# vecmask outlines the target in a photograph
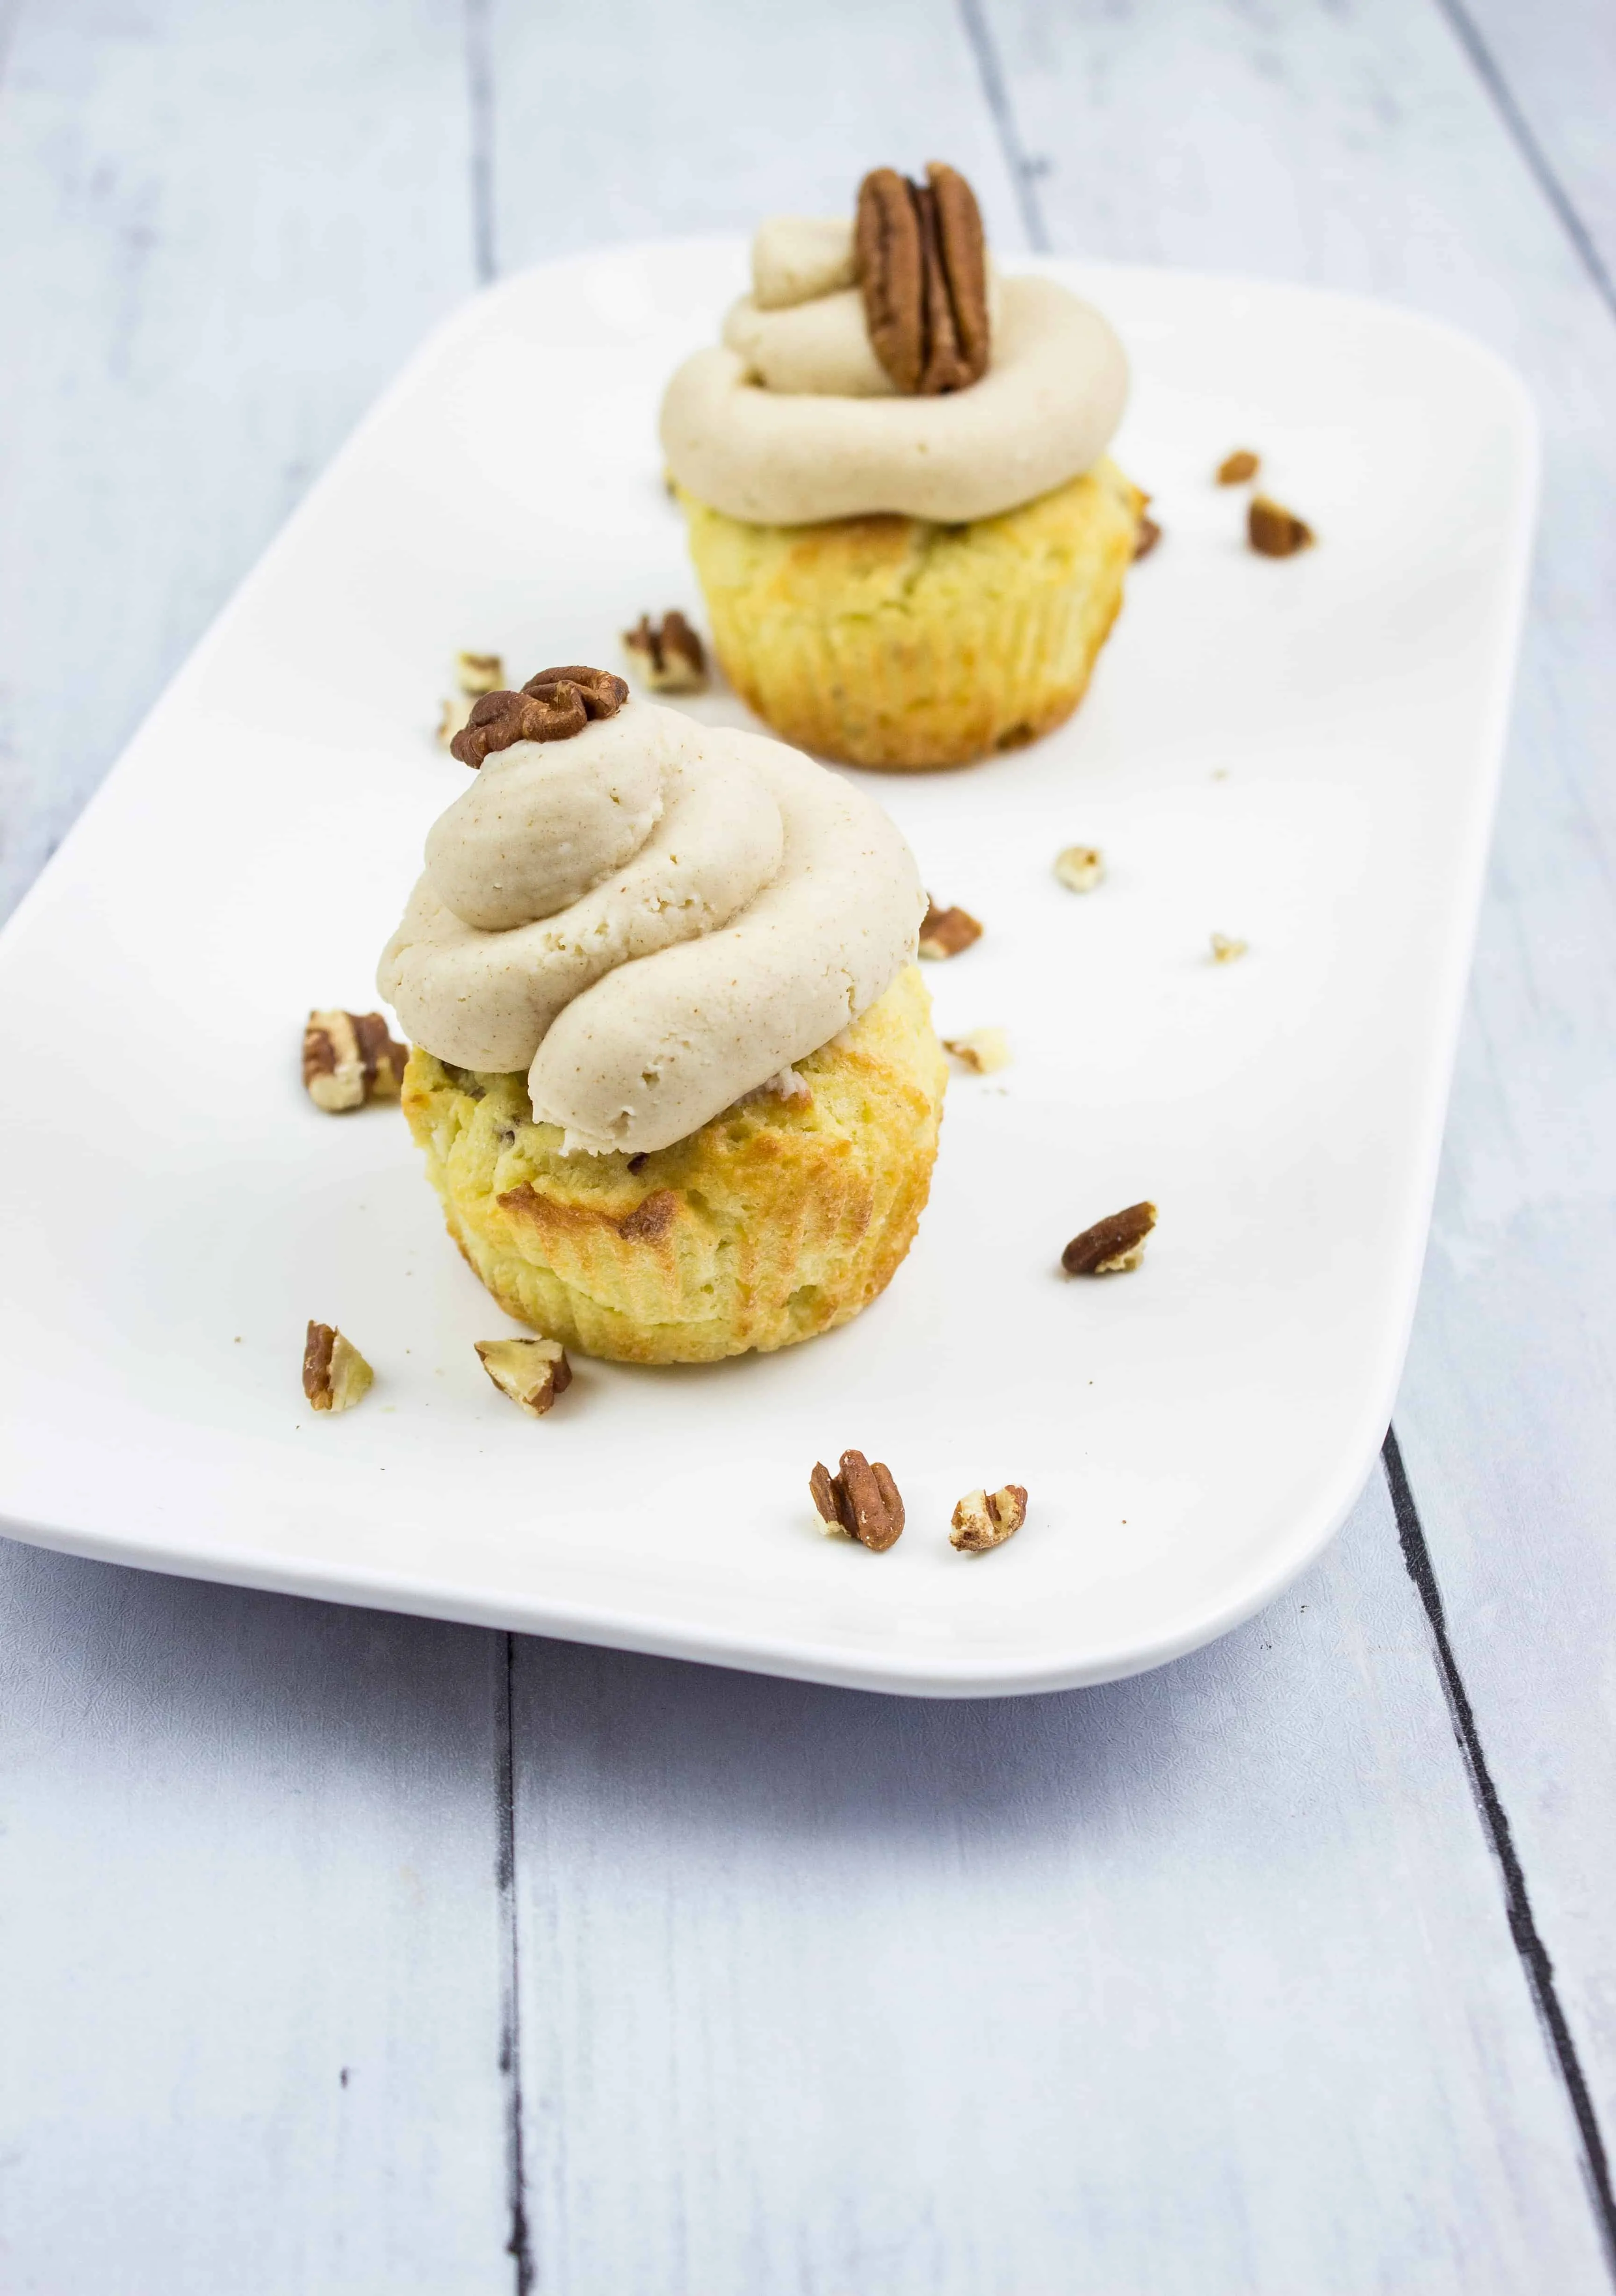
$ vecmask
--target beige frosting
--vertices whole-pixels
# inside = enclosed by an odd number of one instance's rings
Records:
[[[559,743],[518,742],[487,757],[474,782],[429,832],[426,870],[381,960],[378,983],[410,1037],[453,1065],[503,1072],[526,1068],[535,1118],[563,1127],[567,1149],[649,1151],[683,1137],[829,1040],[881,995],[912,954],[925,901],[912,857],[894,824],[871,799],[798,752],[758,734],[706,726],[652,703],[633,699],[616,714]]]
[[[989,372],[971,388],[942,396],[906,397],[853,387],[861,368],[849,343],[851,317],[862,318],[859,296],[843,291],[788,309],[763,311],[745,301],[731,314],[724,345],[697,352],[674,373],[663,401],[660,439],[673,477],[704,503],[751,523],[799,524],[886,512],[950,523],[990,516],[1032,500],[1086,471],[1105,452],[1121,420],[1129,387],[1125,356],[1114,330],[1099,313],[1053,281],[1023,275],[1000,282]]]
[[[786,216],[765,219],[755,234],[752,250],[753,299],[762,310],[788,306],[853,286],[855,278],[853,225],[844,218]]]

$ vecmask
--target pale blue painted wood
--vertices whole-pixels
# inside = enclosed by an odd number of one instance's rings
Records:
[[[1616,2129],[1616,1712],[1609,1654],[1616,1615],[1610,1494],[1616,1486],[1616,1096],[1610,1049],[1616,1041],[1616,799],[1608,730],[1616,720],[1616,322],[1446,14],[1381,0],[1255,12],[1229,0],[1036,6],[992,0],[1021,132],[1049,164],[1035,186],[1055,243],[1090,251],[1283,274],[1394,298],[1449,319],[1495,345],[1527,378],[1545,425],[1544,519],[1512,747],[1420,1313],[1397,1415],[1406,1457],[1447,1594],[1457,1648],[1524,1857],[1571,2022],[1610,2139]],[[1507,54],[1534,57],[1533,101],[1582,132],[1557,98],[1572,55],[1585,58],[1589,106],[1602,84],[1588,12],[1574,4],[1518,12]]]

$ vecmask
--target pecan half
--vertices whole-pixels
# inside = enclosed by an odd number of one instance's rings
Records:
[[[518,1337],[497,1341],[474,1343],[477,1353],[493,1383],[526,1414],[536,1418],[548,1414],[557,1398],[570,1385],[573,1374],[566,1351],[559,1342],[543,1337]]]
[[[1215,474],[1216,484],[1227,487],[1244,483],[1256,477],[1261,466],[1260,456],[1253,450],[1240,449],[1230,453],[1219,466]]]
[[[1024,1524],[1028,1497],[1025,1487],[1008,1485],[990,1495],[981,1488],[964,1496],[953,1510],[950,1544],[957,1550],[968,1553],[984,1553],[1005,1543]]]
[[[982,937],[983,928],[979,922],[958,906],[940,910],[928,896],[928,907],[918,933],[918,955],[929,960],[943,960],[962,952]]]
[[[704,690],[709,679],[705,651],[699,636],[679,611],[669,610],[657,623],[643,613],[636,627],[624,634],[623,644],[631,665],[642,683],[653,691],[692,693]]]
[[[613,717],[629,697],[626,682],[612,674],[580,664],[544,670],[528,681],[518,693],[502,690],[485,693],[473,704],[467,724],[451,742],[453,755],[476,770],[487,756],[520,741],[548,742],[570,738],[583,731],[588,721]]]
[[[1265,496],[1253,496],[1248,508],[1248,537],[1252,549],[1261,554],[1281,558],[1294,554],[1312,545],[1318,537],[1306,522],[1294,513]]]
[[[1157,1222],[1156,1208],[1150,1201],[1142,1201],[1100,1220],[1073,1238],[1062,1251],[1062,1267],[1072,1275],[1099,1275],[1137,1268],[1142,1258],[1146,1240]]]
[[[311,1320],[307,1324],[302,1373],[303,1391],[314,1410],[326,1413],[345,1411],[359,1402],[372,1384],[373,1374],[371,1365],[336,1327]]]
[[[311,1011],[305,1027],[302,1049],[302,1079],[310,1099],[325,1112],[347,1112],[374,1100],[399,1098],[409,1047],[392,1039],[386,1019],[380,1013],[358,1014],[337,1009]]]
[[[1135,545],[1132,555],[1135,562],[1147,556],[1159,544],[1163,536],[1163,529],[1159,522],[1147,513],[1141,512],[1138,523]]]
[[[923,186],[886,167],[868,173],[860,187],[854,232],[855,263],[871,348],[898,390],[907,395],[937,395],[967,387],[986,373],[991,351],[984,239],[978,204],[967,180],[953,168],[933,161]]]
[[[904,1529],[904,1505],[888,1468],[881,1462],[870,1463],[856,1449],[842,1454],[838,1473],[833,1476],[821,1463],[816,1463],[810,1479],[811,1494],[828,1534],[848,1536],[876,1552],[885,1552],[895,1543]]]

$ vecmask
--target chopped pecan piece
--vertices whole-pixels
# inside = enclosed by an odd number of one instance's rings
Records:
[[[952,168],[933,161],[922,187],[889,168],[872,170],[860,186],[854,235],[855,263],[871,348],[898,390],[907,395],[937,395],[967,387],[985,373],[991,356],[984,239],[977,202],[967,180]]]
[[[943,1040],[945,1050],[974,1074],[992,1073],[1008,1065],[1011,1058],[1007,1035],[1000,1028],[988,1027],[971,1031],[960,1037]]]
[[[1080,845],[1075,845],[1064,849],[1057,855],[1054,866],[1058,881],[1069,890],[1081,893],[1094,890],[1102,881],[1105,872],[1104,857],[1098,849]]]
[[[709,679],[705,651],[699,636],[679,611],[671,609],[656,624],[644,613],[634,628],[624,634],[623,644],[635,674],[651,691],[692,693],[704,690]]]
[[[1162,539],[1163,529],[1158,521],[1147,513],[1141,512],[1138,525],[1133,557],[1135,562],[1146,557],[1155,548]]]
[[[1028,1497],[1025,1487],[1008,1485],[990,1495],[981,1488],[964,1496],[953,1511],[950,1544],[959,1552],[984,1553],[1005,1543],[1024,1524]]]
[[[310,1011],[303,1034],[302,1080],[311,1100],[325,1112],[347,1112],[373,1099],[396,1099],[400,1095],[409,1047],[393,1039],[383,1014],[355,1014],[335,1009]]]
[[[436,737],[440,744],[449,748],[457,734],[467,725],[473,702],[482,695],[502,687],[504,674],[502,656],[493,653],[482,653],[462,650],[456,655],[455,694],[444,700]]]
[[[302,1373],[303,1390],[313,1408],[319,1412],[343,1412],[359,1402],[373,1383],[371,1366],[336,1327],[312,1320],[307,1324]]]
[[[1283,559],[1311,546],[1317,538],[1312,529],[1298,515],[1264,496],[1253,496],[1248,508],[1248,537],[1252,549],[1261,554]]]
[[[1157,1221],[1156,1208],[1150,1201],[1141,1201],[1100,1220],[1073,1238],[1062,1251],[1062,1267],[1072,1275],[1099,1275],[1134,1269],[1142,1259],[1146,1241]]]
[[[1245,939],[1227,936],[1214,931],[1210,937],[1211,956],[1212,964],[1224,964],[1236,961],[1247,953],[1248,944]]]
[[[1217,484],[1225,487],[1245,483],[1256,476],[1261,467],[1261,459],[1255,452],[1240,448],[1230,453],[1218,467],[1215,476]]]
[[[918,933],[918,954],[928,960],[943,960],[962,952],[982,937],[983,928],[979,922],[958,906],[940,910],[928,895],[928,906]]]
[[[477,1355],[493,1383],[529,1416],[544,1416],[572,1382],[572,1369],[564,1348],[556,1341],[541,1337],[518,1337],[493,1342],[474,1342]]]
[[[876,1552],[884,1552],[895,1543],[904,1528],[904,1505],[888,1468],[881,1462],[870,1463],[856,1449],[844,1452],[835,1476],[820,1463],[816,1463],[810,1479],[810,1491],[828,1536],[847,1536]]]
[[[582,732],[588,721],[613,717],[629,697],[626,682],[610,673],[578,664],[544,670],[528,681],[518,693],[501,690],[485,693],[474,703],[466,725],[453,739],[452,754],[476,770],[488,755],[524,740],[542,742],[570,738]]]

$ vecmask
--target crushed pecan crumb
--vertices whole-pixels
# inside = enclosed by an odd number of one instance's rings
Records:
[[[654,692],[694,693],[704,690],[709,681],[706,653],[698,635],[678,610],[670,610],[656,623],[645,613],[635,627],[623,635],[623,643],[631,668],[642,684]]]
[[[301,1381],[306,1397],[316,1412],[343,1412],[358,1403],[372,1385],[373,1374],[371,1365],[336,1327],[312,1320],[307,1324]]]
[[[981,1488],[968,1494],[959,1502],[953,1512],[950,1544],[957,1550],[968,1553],[984,1553],[1007,1542],[1024,1523],[1027,1508],[1026,1488],[1010,1484],[990,1495]]]
[[[1245,448],[1232,451],[1218,467],[1215,476],[1217,484],[1223,487],[1243,484],[1255,478],[1261,467],[1261,457],[1254,452]]]
[[[1093,890],[1102,882],[1105,873],[1104,857],[1099,849],[1081,845],[1075,845],[1061,850],[1054,865],[1056,876],[1064,886],[1075,892],[1085,893]]]
[[[1136,1269],[1142,1259],[1146,1241],[1156,1224],[1156,1209],[1153,1202],[1141,1201],[1105,1218],[1071,1240],[1062,1253],[1062,1267],[1071,1275],[1100,1275]]]
[[[1163,529],[1159,522],[1147,512],[1141,512],[1138,524],[1133,557],[1135,563],[1149,555],[1162,540]]]
[[[564,1348],[555,1341],[542,1337],[518,1337],[491,1342],[474,1342],[477,1354],[493,1383],[526,1414],[537,1418],[548,1413],[559,1395],[572,1383],[572,1370]]]
[[[940,909],[928,895],[927,909],[919,929],[918,955],[929,960],[943,960],[962,952],[982,937],[982,924],[961,907],[954,906]]]
[[[1008,1066],[1011,1057],[1008,1038],[1004,1029],[987,1026],[958,1037],[943,1039],[944,1049],[971,1072],[977,1074],[992,1073]]]
[[[347,1112],[375,1099],[397,1099],[401,1093],[408,1047],[391,1037],[387,1021],[380,1013],[357,1014],[336,1010],[311,1010],[305,1027],[302,1049],[302,1079],[310,1099],[325,1112]]]
[[[977,201],[967,180],[951,167],[928,162],[926,185],[916,184],[888,167],[868,173],[859,189],[854,233],[855,265],[871,347],[886,373],[904,395],[936,395],[968,387],[987,372],[990,348],[984,237]]]
[[[1210,937],[1211,960],[1215,964],[1225,964],[1236,961],[1247,953],[1248,944],[1245,939],[1227,936],[1214,931]]]
[[[1265,496],[1253,496],[1248,508],[1248,537],[1252,549],[1261,554],[1278,558],[1288,557],[1313,545],[1317,538],[1310,526],[1294,513]]]
[[[468,721],[473,702],[482,695],[502,687],[504,676],[502,659],[498,653],[483,653],[461,650],[456,656],[455,676],[456,693],[444,700],[436,737],[442,747],[448,747]]]
[[[856,1449],[842,1454],[838,1472],[833,1476],[822,1463],[816,1463],[810,1479],[810,1490],[828,1536],[847,1536],[876,1552],[884,1552],[895,1544],[904,1527],[904,1505],[888,1468],[882,1462],[870,1463]]]
[[[476,770],[488,755],[524,740],[540,742],[568,739],[582,732],[588,721],[612,718],[628,698],[627,683],[612,674],[580,664],[542,670],[518,692],[499,690],[482,694],[474,703],[466,725],[451,742],[452,754]]]

